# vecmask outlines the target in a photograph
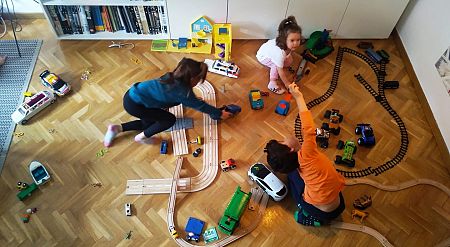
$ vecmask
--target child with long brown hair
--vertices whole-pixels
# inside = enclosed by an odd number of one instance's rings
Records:
[[[136,83],[125,93],[123,100],[124,109],[131,115],[140,119],[120,124],[113,124],[109,125],[104,138],[104,146],[110,147],[116,135],[122,132],[134,130],[140,132],[134,138],[136,142],[147,144],[151,144],[155,142],[154,135],[163,131],[175,125],[176,117],[165,109],[181,104],[210,115],[211,118],[216,120],[229,118],[232,114],[224,110],[219,109],[210,105],[196,97],[193,91],[193,87],[205,80],[208,69],[206,64],[189,58],[183,58],[172,72],[167,73],[159,78]]]

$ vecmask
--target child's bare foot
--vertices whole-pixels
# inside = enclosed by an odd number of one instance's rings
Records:
[[[148,137],[145,136],[144,132],[142,132],[135,136],[134,140],[139,143],[144,144],[155,144],[159,141],[159,137],[156,136]]]
[[[112,142],[118,133],[122,132],[122,128],[121,125],[111,125],[113,124],[109,125],[106,133],[104,139],[104,146],[106,147],[110,147],[112,144]]]

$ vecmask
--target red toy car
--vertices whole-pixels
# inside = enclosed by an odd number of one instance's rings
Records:
[[[236,168],[236,163],[234,159],[229,159],[226,161],[222,161],[220,165],[221,165],[221,168],[223,172],[227,172],[228,171]]]

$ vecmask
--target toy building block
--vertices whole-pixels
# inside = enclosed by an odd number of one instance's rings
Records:
[[[36,183],[33,183],[28,186],[28,187],[21,191],[17,194],[17,198],[21,201],[22,201],[26,198],[30,196],[31,196],[32,192],[36,190],[38,187]]]

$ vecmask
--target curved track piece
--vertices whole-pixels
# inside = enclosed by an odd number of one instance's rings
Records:
[[[403,159],[407,152],[409,142],[408,135],[405,124],[397,113],[389,104],[385,96],[383,84],[384,84],[385,78],[386,63],[382,61],[379,68],[377,66],[372,60],[363,54],[349,48],[339,47],[331,82],[327,91],[321,96],[307,103],[308,110],[328,99],[335,91],[339,77],[344,52],[351,54],[361,59],[366,62],[377,76],[378,86],[378,92],[370,86],[360,74],[355,75],[356,79],[360,82],[382,107],[386,109],[396,122],[399,128],[401,137],[401,144],[398,152],[392,159],[374,168],[370,167],[356,171],[346,171],[339,169],[335,169],[346,178],[356,178],[365,177],[374,174],[376,176],[398,165]],[[300,118],[298,115],[295,121],[295,134],[299,141],[303,143],[303,138],[301,132],[301,123]]]
[[[362,232],[370,235],[376,238],[383,246],[388,247],[393,247],[393,245],[380,233],[372,228],[365,226],[356,224],[340,222],[332,222],[330,226],[330,227],[347,230]]]
[[[367,179],[353,179],[345,181],[347,186],[358,185],[362,184],[369,185],[378,189],[391,192],[403,190],[414,186],[421,185],[430,185],[435,187],[441,190],[449,196],[450,196],[450,188],[449,188],[442,184],[433,180],[427,179],[417,179],[404,182],[397,185],[386,185]],[[360,225],[341,222],[332,222],[331,227],[348,230],[363,232],[368,234],[376,238],[382,245],[387,247],[392,246],[386,238],[381,234],[377,231],[369,227],[364,226]],[[450,238],[441,242],[436,246],[449,246]]]

